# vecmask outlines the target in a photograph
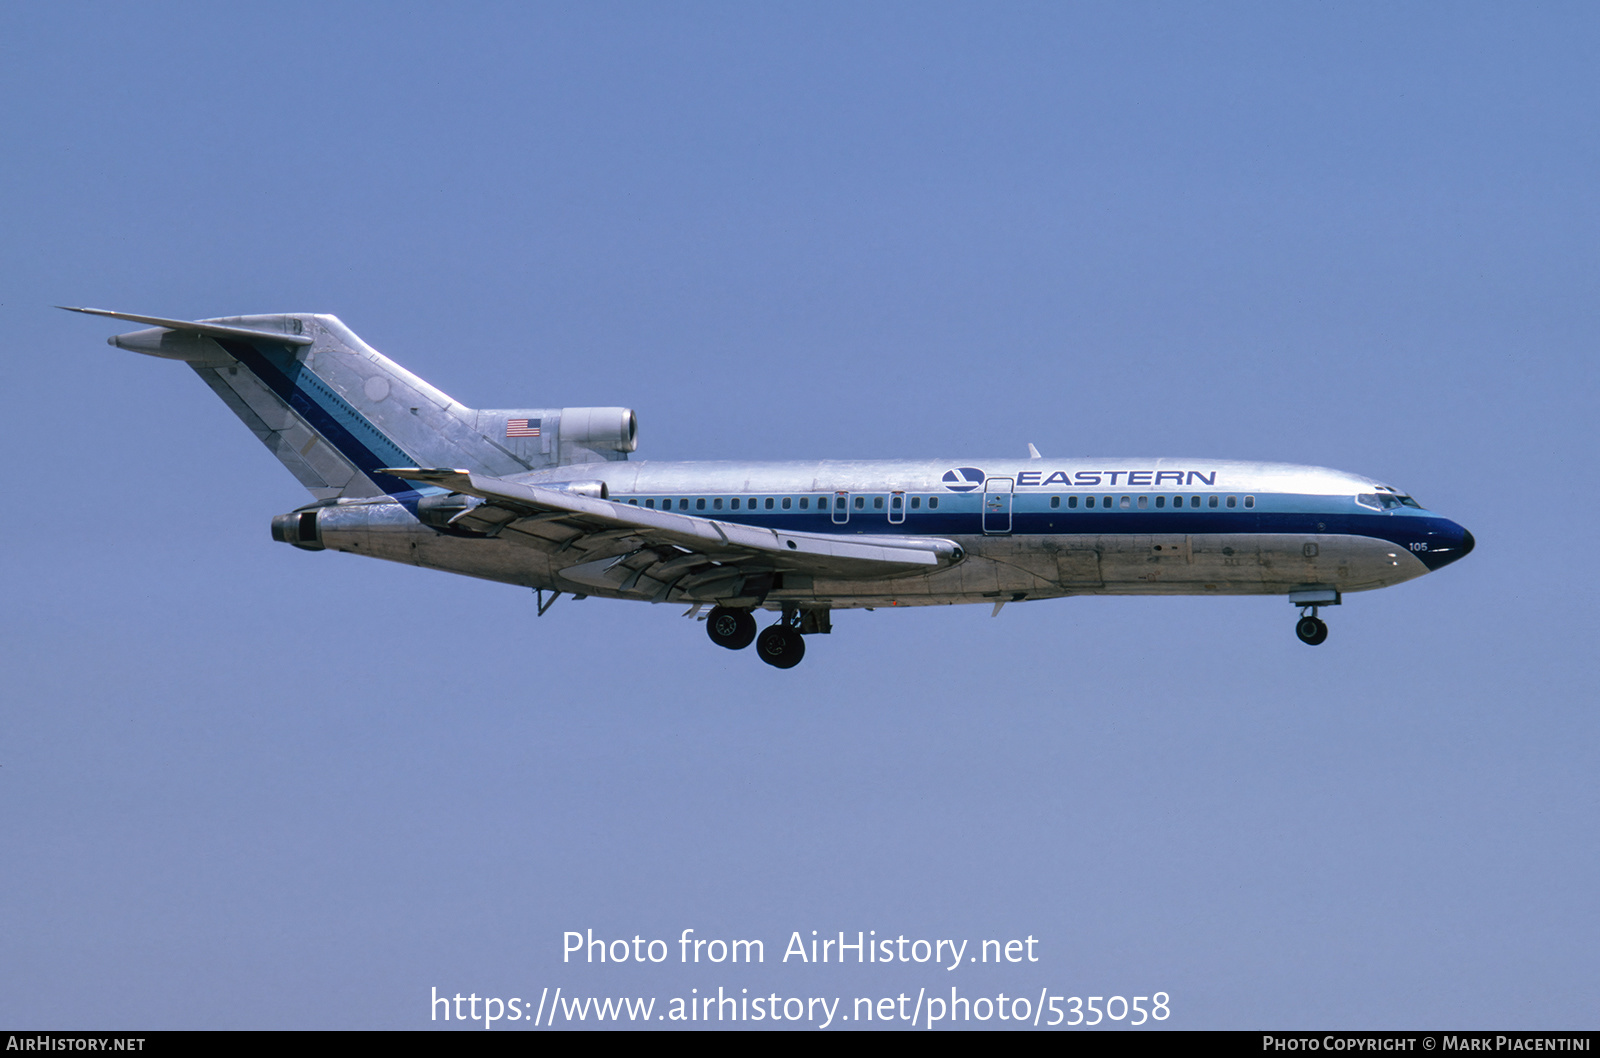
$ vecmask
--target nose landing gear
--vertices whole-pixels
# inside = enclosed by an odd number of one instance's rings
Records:
[[[1313,607],[1313,614],[1300,617],[1295,626],[1296,634],[1301,641],[1309,645],[1318,645],[1325,641],[1328,635],[1328,628],[1322,620],[1314,615],[1315,608]]]
[[[1312,646],[1319,645],[1327,639],[1328,627],[1317,615],[1319,607],[1340,605],[1340,592],[1331,588],[1320,588],[1289,592],[1289,601],[1300,608],[1301,615],[1295,626],[1296,635],[1302,642]]]

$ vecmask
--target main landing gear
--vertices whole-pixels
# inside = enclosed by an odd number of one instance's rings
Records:
[[[826,611],[803,612],[798,610],[786,610],[777,622],[757,634],[756,620],[749,610],[716,606],[706,618],[707,633],[714,643],[729,649],[742,649],[755,642],[757,655],[768,664],[781,669],[793,668],[805,655],[804,633],[828,632],[831,624]]]
[[[781,621],[768,627],[757,638],[757,653],[765,663],[783,669],[792,668],[804,658],[805,645],[798,628],[787,626]]]
[[[757,630],[756,622],[749,611],[719,607],[712,610],[706,621],[707,632],[713,642],[726,648],[736,650],[745,648],[756,638]]]

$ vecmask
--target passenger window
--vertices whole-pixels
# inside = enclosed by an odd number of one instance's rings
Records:
[[[627,502],[631,505],[638,506],[638,499],[631,499]]]
[[[1060,508],[1060,496],[1052,496],[1050,499],[1050,508]]]
[[[720,497],[713,500],[713,507],[718,510],[722,509],[723,501]],[[701,501],[699,505],[703,508],[705,502]]]
[[[921,503],[921,497],[913,496],[910,501],[910,505],[912,509],[920,509]]]
[[[1155,505],[1157,509],[1165,507],[1166,497],[1164,496],[1158,495],[1155,499]]]
[[[765,501],[765,508],[769,510],[774,509],[774,498],[768,497]],[[789,507],[787,499],[786,499],[784,504],[785,508]]]
[[[803,510],[808,509],[809,499],[808,497],[801,497],[799,500],[799,508]]]
[[[1194,508],[1199,508],[1201,505],[1201,498],[1198,496],[1192,496],[1190,500],[1190,506]]]
[[[687,510],[689,506],[689,498],[681,498],[678,502],[678,510]],[[701,505],[703,506],[703,501],[701,501]]]
[[[898,495],[894,495],[891,499],[891,509],[896,510],[900,510],[902,507],[902,497]]]
[[[748,509],[753,510],[757,509],[757,499],[754,497],[750,497],[748,501]]]
[[[655,499],[646,499],[645,504],[646,508],[654,509],[655,505]]]
[[[939,497],[935,496],[933,497],[929,497],[928,505],[930,509],[936,509],[939,504]]]
[[[881,510],[884,508],[884,498],[881,496],[875,496],[873,500],[874,509]]]
[[[1138,497],[1137,506],[1141,509],[1147,509],[1149,504],[1149,497],[1142,495]]]
[[[1129,496],[1125,495],[1121,497],[1120,504],[1120,508],[1126,509],[1130,507],[1131,505]]]
[[[1208,497],[1208,506],[1211,508],[1218,508],[1218,498],[1215,494]]]
[[[737,496],[731,499],[731,509],[737,510],[740,509],[740,500]]]
[[[791,508],[791,497],[782,497],[782,509],[787,510]],[[772,501],[769,499],[766,503],[770,510],[772,505]]]
[[[1068,498],[1068,508],[1076,508],[1078,505],[1079,496],[1073,495]]]
[[[1255,505],[1255,497],[1251,495],[1244,496],[1244,508],[1253,508]]]
[[[1237,507],[1237,497],[1231,495],[1226,497],[1226,506],[1231,509]]]
[[[696,510],[704,510],[706,507],[706,502],[705,498],[698,498],[696,501]]]
[[[855,497],[855,505],[856,509],[864,509],[865,503],[865,497],[859,495]],[[841,500],[840,506],[843,506],[843,501]]]

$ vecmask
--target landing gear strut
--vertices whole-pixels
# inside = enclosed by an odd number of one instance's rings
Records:
[[[720,646],[735,650],[746,648],[755,640],[757,632],[756,622],[750,611],[717,606],[711,611],[706,621],[707,632],[712,641]]]

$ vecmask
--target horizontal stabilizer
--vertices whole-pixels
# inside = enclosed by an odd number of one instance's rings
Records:
[[[266,339],[277,343],[298,346],[312,345],[314,339],[305,335],[251,329],[201,321],[188,321],[124,313],[88,307],[56,306],[69,311],[112,318],[180,331],[217,337]]]

